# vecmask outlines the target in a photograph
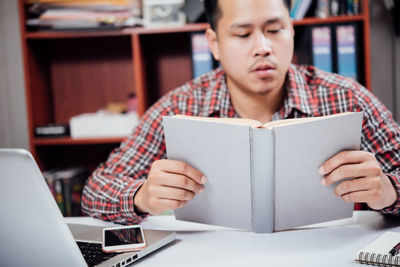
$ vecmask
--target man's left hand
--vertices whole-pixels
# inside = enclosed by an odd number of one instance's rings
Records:
[[[322,184],[328,186],[336,182],[340,182],[335,189],[335,194],[343,199],[344,201],[351,202],[367,203],[370,208],[378,210],[388,207],[394,204],[398,197],[397,192],[389,179],[383,172],[378,161],[373,154],[365,151],[342,151],[331,158],[324,163],[319,170],[320,174],[325,175],[321,182]],[[342,181],[347,178],[355,178],[350,180]]]

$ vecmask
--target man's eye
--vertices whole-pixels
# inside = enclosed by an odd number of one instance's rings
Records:
[[[237,34],[236,36],[240,38],[246,38],[250,36],[250,34],[248,33],[246,34]]]
[[[272,29],[267,31],[268,33],[273,34],[279,33],[281,30],[281,28],[277,29]]]

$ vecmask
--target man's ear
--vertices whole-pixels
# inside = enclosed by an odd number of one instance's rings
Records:
[[[294,22],[293,18],[290,18],[290,21],[292,34],[293,38],[295,36],[294,23]]]
[[[215,60],[220,60],[220,57],[218,40],[216,32],[213,29],[209,28],[206,31],[206,38],[210,49],[213,55]]]

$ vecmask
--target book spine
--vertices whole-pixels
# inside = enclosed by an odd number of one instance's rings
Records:
[[[291,5],[290,17],[292,18],[296,18],[295,17],[301,4],[302,0],[294,0]]]
[[[63,185],[63,189],[64,205],[65,212],[64,215],[65,216],[69,217],[72,216],[72,209],[71,190],[71,179],[69,178],[62,178],[61,180]]]
[[[213,66],[213,61],[211,53],[204,33],[192,33],[191,37],[192,47],[192,55],[193,73],[193,77],[197,77],[202,75],[212,70]]]
[[[252,217],[253,231],[257,233],[270,233],[274,231],[274,215],[275,205],[274,201],[275,197],[274,166],[274,152],[273,131],[265,129],[253,128],[251,130],[251,157],[252,199]]]
[[[329,0],[318,0],[317,11],[316,13],[317,17],[322,18],[327,18],[329,15]]]
[[[339,0],[339,8],[338,15],[346,15],[347,13],[347,4],[348,0]]]
[[[339,0],[330,0],[329,11],[331,16],[338,16],[339,14]]]
[[[63,188],[61,179],[55,179],[54,182],[54,186],[57,205],[59,206],[59,208],[63,215],[65,215],[65,209],[63,193]]]
[[[82,215],[81,208],[81,199],[84,182],[87,177],[85,176],[79,176],[72,179],[71,194],[71,199],[72,211],[71,216],[80,216]]]
[[[353,11],[354,15],[359,15],[360,13],[360,0],[354,0],[353,3]]]
[[[313,0],[302,0],[300,3],[300,5],[297,11],[294,15],[294,18],[295,20],[299,20],[304,18],[311,5],[312,1]]]
[[[337,47],[338,73],[341,75],[352,78],[352,79],[357,80],[358,75],[357,70],[356,32],[356,25],[345,25],[343,26],[337,26],[336,29]]]
[[[354,15],[354,1],[352,0],[347,0],[347,15]]]
[[[312,35],[313,65],[318,68],[328,72],[332,72],[332,59],[331,36],[331,32],[330,27],[326,26],[322,27],[312,27]]]

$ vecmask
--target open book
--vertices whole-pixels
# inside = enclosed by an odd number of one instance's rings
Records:
[[[345,202],[333,193],[334,186],[325,187],[320,184],[322,177],[318,172],[319,167],[328,159],[343,150],[359,150],[362,121],[362,113],[351,112],[321,117],[281,120],[263,124],[253,120],[233,118],[213,118],[191,117],[179,115],[163,117],[163,121],[168,158],[186,162],[201,171],[208,179],[203,194],[198,195],[184,207],[175,211],[176,218],[178,219],[238,228],[259,232],[272,232],[304,225],[345,218],[352,216],[353,204]]]

